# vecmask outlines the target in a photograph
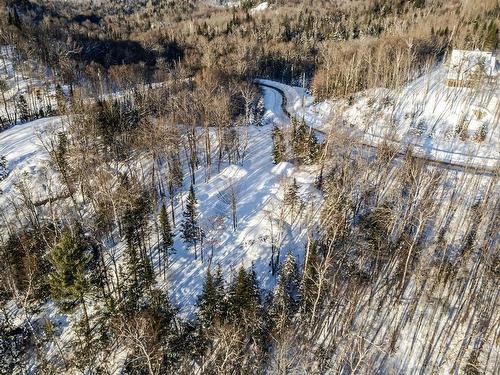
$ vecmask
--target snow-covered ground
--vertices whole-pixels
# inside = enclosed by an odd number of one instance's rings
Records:
[[[172,256],[166,284],[174,302],[181,307],[182,316],[193,316],[197,298],[201,291],[207,268],[220,263],[224,268],[237,270],[240,265],[255,268],[262,287],[269,289],[276,282],[270,267],[272,247],[278,249],[281,261],[290,250],[296,254],[300,265],[302,261],[305,236],[317,218],[322,198],[313,186],[316,175],[315,167],[299,167],[288,163],[272,164],[272,130],[274,125],[285,127],[291,123],[282,107],[283,101],[280,91],[285,93],[287,111],[298,118],[303,118],[308,125],[327,133],[332,125],[338,124],[337,117],[344,118],[364,142],[375,145],[382,139],[390,137],[394,142],[414,145],[416,151],[436,160],[464,162],[462,147],[477,147],[475,158],[464,160],[477,166],[490,167],[489,156],[498,161],[498,95],[484,96],[474,94],[470,89],[443,87],[440,81],[445,71],[439,69],[429,75],[422,77],[397,94],[386,90],[375,90],[357,95],[351,107],[344,101],[329,101],[317,103],[304,89],[266,80],[258,81],[276,89],[262,87],[265,111],[262,125],[239,129],[239,136],[249,140],[245,159],[239,164],[223,164],[219,172],[214,165],[211,178],[205,181],[206,171],[201,168],[197,171],[196,195],[199,203],[200,223],[207,235],[203,248],[203,262],[200,255],[195,261],[194,250],[185,246],[177,230],[174,246],[177,252]],[[8,215],[12,200],[20,199],[18,186],[22,181],[28,184],[36,201],[56,195],[60,188],[55,172],[49,167],[49,156],[43,145],[43,140],[47,141],[63,126],[63,119],[54,117],[18,125],[0,133],[0,154],[6,157],[9,175],[0,184],[0,210]],[[447,138],[459,119],[465,116],[471,130],[480,128],[485,124],[489,130],[483,143],[468,139]],[[43,306],[41,315],[60,322],[61,343],[71,337],[73,320],[57,315],[53,304],[49,303]],[[283,194],[294,177],[298,182],[303,205],[294,212],[283,204]],[[224,197],[232,188],[237,198],[236,212],[237,226],[233,231],[231,211]],[[190,180],[186,178],[184,191],[174,207],[178,230]],[[412,344],[404,340],[392,356],[396,362],[403,358],[410,360],[406,354]],[[456,180],[451,185],[443,184],[443,189],[462,185],[467,173],[453,172]],[[125,246],[119,242],[108,249],[119,255]],[[472,193],[465,204],[472,205],[476,198]],[[409,325],[404,334],[410,336],[414,327]],[[417,133],[414,125],[423,122],[428,127],[418,126]],[[397,317],[400,312],[395,309],[390,313]],[[381,324],[390,318],[380,316]],[[155,243],[156,235],[152,233],[151,244]],[[478,191],[486,188],[477,182]],[[419,364],[419,359],[411,358],[412,363]],[[391,125],[395,122],[397,131],[392,131]],[[483,115],[477,116],[477,110],[484,111]],[[158,281],[163,284],[163,278],[159,274]],[[464,219],[457,214],[457,220]]]
[[[289,163],[272,164],[272,131],[274,124],[285,127],[290,121],[281,108],[281,96],[274,90],[264,88],[264,126],[253,126],[243,130],[241,136],[250,139],[246,159],[240,164],[223,164],[220,172],[214,171],[209,181],[204,181],[205,171],[200,168],[197,173],[196,195],[199,203],[200,223],[207,235],[203,249],[204,261],[194,259],[194,250],[186,247],[177,230],[175,242],[176,254],[172,256],[167,282],[174,301],[182,308],[181,312],[188,316],[194,312],[196,297],[200,294],[207,268],[220,262],[224,269],[238,269],[240,265],[249,268],[253,265],[264,288],[269,289],[275,282],[270,265],[272,244],[279,252],[280,260],[284,259],[288,251],[294,251],[300,260],[303,253],[303,240],[306,231],[316,215],[312,207],[318,207],[319,194],[313,186],[315,174],[309,172],[311,168],[297,167]],[[0,154],[6,156],[9,174],[1,184],[0,207],[6,212],[12,208],[11,202],[21,199],[17,187],[22,182],[28,183],[35,202],[61,193],[62,189],[56,173],[48,167],[49,156],[42,143],[54,135],[62,126],[62,118],[54,117],[21,124],[0,133]],[[283,195],[293,178],[296,178],[304,204],[299,211],[293,213],[283,205]],[[234,189],[237,199],[237,228],[233,231],[230,208],[223,197],[230,189]],[[175,206],[175,213],[178,229],[190,181],[186,178],[185,191]],[[111,251],[118,255],[122,253],[124,244],[119,241]],[[151,242],[155,243],[157,235],[152,235]]]
[[[269,8],[269,3],[267,2],[263,2],[250,9],[249,13],[253,15],[257,14],[266,10]]]
[[[0,155],[5,157],[7,164],[7,177],[2,181],[0,181],[0,206],[4,212],[8,212],[8,202],[16,197],[18,193],[16,189],[21,182],[29,184],[30,192],[35,200],[39,200],[44,199],[53,194],[57,184],[49,186],[50,180],[53,173],[48,164],[49,157],[48,153],[43,144],[61,128],[63,120],[59,117],[52,117],[37,120],[23,124],[17,125],[0,133]]]
[[[19,111],[16,107],[20,96],[22,95],[26,101],[30,113],[34,114],[42,110],[47,114],[48,110],[56,107],[55,92],[55,85],[52,79],[52,72],[44,66],[34,60],[27,60],[20,57],[15,49],[9,46],[0,45],[0,79],[6,82],[8,88],[0,97],[2,104],[0,107],[0,117],[5,121],[10,117],[11,122],[14,121],[16,109],[19,113]],[[67,92],[69,87],[63,86],[63,91]],[[17,120],[19,121],[20,114],[17,112]],[[7,103],[3,104],[4,97]]]
[[[327,133],[332,126],[344,126],[350,129],[363,144],[376,146],[384,140],[402,149],[411,144],[415,153],[430,160],[469,167],[493,170],[500,165],[500,87],[486,87],[479,89],[460,87],[450,87],[445,84],[447,71],[447,66],[440,66],[429,73],[415,80],[398,92],[385,89],[370,90],[355,95],[350,106],[346,100],[317,102],[305,89],[267,80],[256,81],[276,88],[285,94],[288,112],[297,118],[304,119],[309,126]]]
[[[254,266],[262,287],[268,290],[274,285],[275,279],[271,272],[270,263],[273,243],[278,250],[281,261],[289,251],[293,251],[301,263],[302,259],[305,237],[307,231],[315,221],[322,197],[314,187],[316,174],[312,173],[314,167],[298,167],[286,162],[274,165],[272,159],[272,130],[274,125],[287,127],[290,118],[281,110],[282,98],[275,90],[263,88],[265,113],[262,127],[252,126],[248,129],[249,147],[247,157],[241,165],[227,165],[206,182],[197,182],[195,189],[201,215],[200,223],[207,234],[207,239],[211,238],[214,244],[214,251],[211,263],[212,268],[219,262],[224,269],[238,269],[241,264],[247,268]],[[196,300],[201,291],[206,270],[210,266],[207,260],[211,255],[212,247],[209,243],[204,244],[205,262],[195,261],[193,250],[188,250],[178,234],[175,243],[176,253],[169,271],[169,282],[173,300],[183,307],[182,313],[189,316],[193,313]],[[283,204],[283,195],[294,177],[300,187],[300,195],[304,203],[299,211],[293,212]],[[229,208],[221,196],[233,187],[237,197],[237,228],[233,232]],[[214,227],[214,222],[223,217],[223,229]],[[177,205],[176,210],[176,218],[182,218],[182,205]],[[199,171],[198,181],[203,179],[203,171]]]

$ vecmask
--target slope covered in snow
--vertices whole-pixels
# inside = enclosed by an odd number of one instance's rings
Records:
[[[198,184],[194,187],[199,204],[200,224],[206,235],[202,253],[198,248],[197,260],[193,249],[186,246],[181,237],[180,232],[176,232],[175,245],[176,253],[172,256],[167,281],[159,276],[158,281],[167,283],[172,294],[173,301],[181,307],[181,312],[188,316],[192,315],[208,267],[214,268],[220,263],[223,268],[236,270],[242,265],[246,268],[254,267],[264,289],[271,289],[277,277],[272,274],[270,264],[272,254],[277,264],[292,250],[301,260],[305,232],[315,216],[313,209],[320,196],[313,186],[315,176],[303,167],[297,167],[285,162],[275,165],[272,160],[272,125],[286,126],[290,121],[281,108],[281,96],[274,90],[264,88],[264,126],[252,126],[247,129],[241,129],[240,136],[250,140],[244,161],[239,164],[222,164],[220,171],[214,171],[210,180],[204,181],[206,171],[200,169],[196,172]],[[0,154],[7,156],[8,176],[0,185],[3,193],[0,197],[0,207],[6,211],[13,208],[10,203],[19,199],[18,185],[23,181],[29,184],[35,202],[60,194],[63,190],[57,176],[49,166],[49,156],[43,144],[56,134],[62,126],[62,118],[55,117],[38,120],[15,126],[0,133]],[[297,180],[304,203],[300,211],[293,212],[283,204],[283,195],[293,178]],[[190,178],[186,178],[184,185],[185,191],[175,205],[175,215],[178,221],[182,220],[182,213],[186,201]],[[235,212],[237,221],[233,230],[230,195],[234,195],[236,202]],[[120,256],[125,244],[119,242],[111,245],[110,251]],[[156,235],[151,235],[152,244],[156,242]],[[277,249],[274,255],[271,248]]]
[[[350,130],[362,143],[375,146],[384,141],[391,143],[402,150],[409,144],[416,154],[431,160],[458,165],[492,170],[498,167],[500,159],[500,113],[499,88],[484,87],[480,88],[450,87],[446,85],[447,67],[441,66],[412,82],[398,92],[385,89],[371,90],[354,95],[349,104],[347,100],[316,102],[313,97],[301,87],[295,87],[268,80],[257,81],[273,87],[285,93],[288,111],[297,118],[302,119],[311,127],[327,133],[331,126],[343,126]]]
[[[0,45],[0,79],[6,86],[6,90],[1,93],[0,100],[5,102],[0,105],[0,127],[5,126],[9,122],[11,124],[26,121],[23,117],[22,106],[26,107],[27,115],[32,119],[50,115],[56,105],[55,92],[56,94],[56,85],[54,84],[51,70],[37,62],[19,55],[18,51],[10,46]],[[21,96],[25,100],[25,105],[20,102]],[[61,89],[67,93],[68,89],[66,86]]]
[[[208,267],[214,268],[219,262],[223,269],[237,270],[241,264],[246,268],[254,267],[262,287],[268,291],[274,284],[277,276],[272,274],[270,264],[273,253],[272,248],[276,249],[274,261],[282,261],[289,251],[294,252],[300,262],[302,261],[305,235],[317,216],[318,203],[322,198],[314,187],[315,176],[309,168],[295,166],[285,162],[275,165],[272,160],[272,130],[274,125],[287,127],[289,120],[281,107],[281,96],[271,89],[263,88],[265,113],[262,127],[252,126],[247,130],[250,141],[247,153],[248,156],[241,165],[230,164],[224,167],[209,180],[197,183],[195,189],[201,215],[200,222],[207,236],[204,247],[204,262],[194,260],[193,250],[187,250],[180,235],[176,237],[175,248],[179,249],[173,257],[168,278],[174,301],[183,307],[182,312],[187,315],[192,315]],[[303,203],[299,211],[293,211],[283,203],[284,194],[294,177],[297,181]],[[236,229],[232,229],[231,209],[226,197],[233,193],[237,199],[236,210],[237,224]],[[176,217],[182,217],[182,204],[187,198],[186,192],[176,210]],[[203,181],[203,173],[199,170],[197,181]]]
[[[62,121],[60,117],[51,117],[30,122],[12,127],[0,133],[0,155],[5,157],[7,164],[7,177],[2,181],[0,181],[0,190],[2,193],[0,196],[0,205],[7,213],[8,202],[15,198],[17,193],[16,188],[22,182],[28,183],[30,187],[30,192],[35,200],[41,200],[54,193],[51,189],[57,189],[57,187],[49,185],[53,172],[48,163],[49,157],[48,153],[43,144],[62,127]]]

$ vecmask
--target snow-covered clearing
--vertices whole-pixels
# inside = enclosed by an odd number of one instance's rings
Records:
[[[292,250],[301,259],[305,232],[314,219],[320,196],[313,186],[316,174],[310,173],[311,168],[297,167],[289,163],[272,164],[272,134],[273,123],[284,127],[290,122],[281,108],[281,97],[275,90],[263,88],[266,126],[252,126],[244,130],[250,140],[245,160],[240,164],[223,164],[220,171],[214,171],[209,181],[204,181],[206,172],[201,167],[197,172],[196,195],[199,203],[200,223],[206,234],[203,250],[203,263],[198,253],[198,260],[194,259],[194,249],[187,248],[177,229],[175,243],[176,254],[172,256],[168,276],[168,287],[175,302],[182,307],[181,313],[189,316],[194,312],[195,304],[202,287],[207,268],[220,263],[224,269],[238,269],[240,265],[248,268],[254,266],[262,286],[267,289],[273,286],[276,277],[271,274],[270,264],[273,245],[281,261]],[[3,193],[0,197],[0,205],[4,210],[11,206],[10,202],[20,199],[16,186],[23,180],[30,185],[35,202],[55,195],[62,190],[56,172],[47,170],[49,156],[42,144],[42,139],[52,136],[62,125],[62,118],[46,118],[15,126],[0,133],[0,153],[6,156],[9,174],[0,184]],[[283,205],[283,195],[293,178],[297,180],[304,203],[295,213]],[[237,228],[232,230],[231,210],[224,197],[231,189],[237,197]],[[189,185],[189,177],[185,177],[184,192],[176,203],[175,213],[178,230]],[[108,249],[119,257],[124,248],[123,242],[117,242]],[[155,244],[158,238],[153,232],[150,243]],[[158,279],[162,284],[163,278],[159,275]]]
[[[35,200],[42,200],[51,196],[55,192],[50,189],[57,189],[56,184],[50,186],[49,183],[54,172],[49,166],[49,156],[43,144],[48,138],[56,133],[62,126],[62,119],[59,117],[52,117],[37,120],[12,127],[0,133],[0,154],[6,158],[7,162],[7,177],[2,181],[0,181],[0,205],[6,214],[8,211],[8,202],[17,195],[16,188],[21,182],[29,184],[31,194]]]
[[[290,121],[281,108],[281,96],[271,89],[263,88],[265,112],[263,123],[269,124],[261,127],[252,126],[248,129],[250,142],[246,160],[240,165],[228,165],[206,182],[197,183],[195,189],[201,214],[201,223],[207,234],[207,240],[211,238],[213,245],[212,267],[219,262],[224,269],[236,269],[241,265],[248,268],[253,265],[263,289],[269,289],[274,285],[275,279],[271,272],[270,263],[273,243],[281,260],[291,251],[295,253],[301,263],[306,232],[315,220],[321,196],[314,187],[315,175],[312,168],[297,167],[287,162],[274,165],[272,159],[272,124],[286,126]],[[176,253],[169,271],[169,281],[174,301],[183,307],[182,313],[189,315],[194,311],[194,305],[200,292],[212,252],[212,244],[204,244],[205,262],[195,261],[193,250],[187,249],[178,234],[175,243]],[[300,195],[304,203],[300,209],[294,212],[283,205],[283,194],[294,177],[300,187]],[[238,226],[234,232],[231,227],[230,209],[221,196],[232,187],[236,193]],[[224,217],[224,230],[214,228],[214,223],[218,217]],[[176,207],[176,218],[182,218],[182,203]],[[199,171],[198,181],[202,180],[204,172]]]

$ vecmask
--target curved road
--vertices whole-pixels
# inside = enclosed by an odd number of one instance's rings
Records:
[[[415,157],[428,163],[448,169],[479,175],[492,176],[498,175],[498,169],[486,167],[478,167],[452,162],[448,162],[437,160],[416,154]],[[280,111],[283,113],[274,113],[278,118],[285,117],[287,118],[287,126],[290,122],[290,118],[291,116],[287,109],[287,97],[285,92],[278,87],[257,81],[257,84],[262,87],[272,91],[281,98],[280,103]],[[327,134],[323,131],[315,128],[311,128],[322,137],[319,138],[326,138]],[[371,144],[364,142],[360,143],[367,148],[376,149],[377,147]],[[398,157],[400,158],[405,155],[405,151],[398,151]],[[272,112],[277,112],[277,108],[265,108],[274,111]],[[275,103],[278,100],[274,99]]]

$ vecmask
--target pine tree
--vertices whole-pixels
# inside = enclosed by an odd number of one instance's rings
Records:
[[[297,312],[300,301],[300,284],[298,268],[295,257],[290,251],[287,256],[280,272],[278,284],[276,286],[272,305],[270,309],[270,315],[277,332],[281,332],[290,322],[293,316]]]
[[[241,266],[230,290],[229,303],[229,313],[232,320],[237,320],[245,316],[254,316],[258,313],[260,306],[260,289],[257,280],[255,270],[248,272]]]
[[[27,121],[30,119],[30,115],[28,105],[24,96],[20,95],[17,102],[17,109],[19,113],[20,119],[23,121]]]
[[[251,290],[250,292],[250,296],[252,303],[255,307],[260,308],[261,304],[261,291],[258,280],[256,271],[255,270],[255,266],[253,262],[252,261],[251,271],[250,269],[249,276],[249,281]]]
[[[283,133],[278,127],[274,127],[272,135],[273,141],[273,162],[274,164],[278,164],[283,161],[285,160],[285,145]]]
[[[284,200],[285,205],[289,206],[293,209],[295,208],[300,199],[298,192],[299,192],[299,187],[295,178],[294,177],[292,182],[285,193]]]
[[[215,320],[222,320],[225,307],[225,297],[224,282],[222,276],[222,272],[219,265],[216,275],[214,277],[209,268],[208,268],[202,293],[198,300],[198,320],[200,321],[202,328],[206,329],[212,325]]]
[[[301,284],[300,283],[301,306],[302,310],[307,313],[311,311],[313,303],[317,296],[317,289],[316,285],[317,273],[317,268],[319,260],[318,250],[318,246],[316,240],[311,240],[304,262],[304,266]]]
[[[306,164],[313,164],[317,162],[318,161],[318,157],[320,154],[320,146],[318,142],[317,138],[314,132],[309,132],[307,139],[307,147]]]
[[[149,197],[143,192],[135,196],[130,197],[131,201],[130,205],[126,208],[121,218],[124,236],[127,244],[126,253],[126,263],[128,274],[132,276],[129,280],[127,294],[129,302],[134,305],[144,293],[144,291],[150,289],[154,280],[154,274],[151,261],[145,250],[145,239],[147,227],[147,220],[148,210],[150,206],[149,201]],[[124,181],[126,187],[130,182]]]
[[[165,268],[168,268],[169,264],[169,258],[174,252],[173,246],[174,242],[173,240],[173,236],[170,225],[166,208],[164,204],[162,204],[159,217],[161,237],[162,239],[162,245],[161,249],[165,260]],[[161,268],[161,261],[160,266]]]
[[[309,128],[307,126],[304,121],[299,121],[292,117],[292,149],[294,156],[300,163],[311,164],[317,161],[317,158],[319,154],[319,147],[317,139],[313,131]]]
[[[50,260],[53,270],[49,276],[49,283],[52,297],[59,303],[63,310],[69,310],[75,303],[81,303],[83,307],[85,320],[87,328],[90,332],[87,310],[84,297],[90,291],[90,285],[86,275],[86,271],[90,264],[92,257],[89,251],[89,245],[80,232],[73,234],[69,231],[63,233],[62,237],[50,254]]]
[[[197,259],[197,250],[196,246],[203,238],[203,232],[199,226],[197,221],[198,215],[196,206],[197,202],[193,185],[191,185],[187,201],[185,210],[183,214],[184,219],[181,226],[182,236],[184,242],[190,246],[194,246],[195,254],[195,259]]]
[[[216,274],[215,274],[213,283],[216,290],[216,293],[219,299],[219,309],[218,313],[222,316],[224,316],[225,315],[227,306],[226,305],[226,294],[225,283],[222,271],[222,267],[219,263],[217,266]]]

